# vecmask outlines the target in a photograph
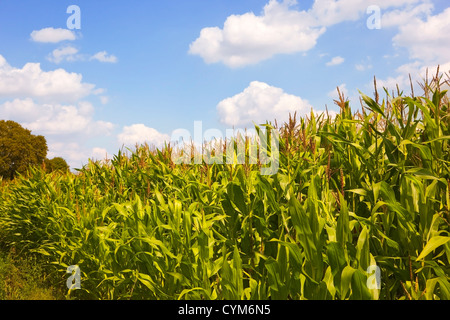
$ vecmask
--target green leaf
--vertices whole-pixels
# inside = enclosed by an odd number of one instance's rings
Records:
[[[235,184],[236,183],[232,183],[230,184],[229,184],[227,189],[233,204],[235,204],[237,208],[243,215],[247,215],[248,213],[247,207],[244,195],[244,193],[239,185]]]
[[[352,290],[351,300],[370,300],[372,299],[372,295],[367,287],[367,277],[362,271],[358,269],[359,270],[355,270],[352,276],[351,282],[351,286]]]
[[[367,229],[365,225],[361,232],[357,242],[357,252],[356,256],[359,263],[360,268],[362,268],[362,270],[367,270],[370,261],[369,240],[369,234]]]
[[[436,285],[439,284],[440,290],[442,297],[443,300],[449,300],[450,298],[450,284],[446,278],[442,277],[436,277],[438,278],[428,279],[426,283],[426,288],[425,295],[427,300],[433,300],[433,296],[436,289]]]
[[[339,194],[341,207],[340,210],[339,216],[337,222],[336,238],[338,243],[344,248],[346,244],[347,241],[349,241],[350,234],[349,223],[349,214],[347,204],[341,194]]]
[[[424,248],[423,250],[417,258],[416,261],[422,260],[423,259],[434,250],[450,241],[450,237],[439,236],[435,236],[429,240],[427,244]]]
[[[341,300],[347,299],[346,298],[348,292],[351,287],[351,282],[353,274],[356,270],[350,266],[346,266],[343,270],[341,276],[341,288],[340,292],[341,292],[340,296]]]
[[[366,95],[360,92],[362,98],[368,107],[373,111],[380,114],[385,118],[386,118],[385,114],[374,100]]]

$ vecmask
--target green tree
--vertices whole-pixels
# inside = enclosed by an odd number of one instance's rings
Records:
[[[8,121],[0,120],[0,176],[6,179],[13,179],[17,173],[24,174],[30,166],[34,166],[41,165],[46,158],[48,147],[45,137],[38,135],[33,135],[30,130],[24,128],[19,124],[13,121]]]
[[[56,157],[52,159],[45,159],[45,167],[47,172],[49,173],[50,172],[57,171],[66,172],[68,169],[69,171],[69,166],[65,160],[63,158],[59,157]]]

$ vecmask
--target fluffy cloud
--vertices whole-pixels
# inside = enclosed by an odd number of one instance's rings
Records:
[[[232,97],[226,99],[220,102],[217,107],[221,122],[230,126],[246,126],[253,127],[253,122],[258,124],[276,120],[280,124],[288,120],[289,114],[297,111],[297,114],[302,115],[309,113],[312,109],[311,105],[305,100],[297,96],[285,93],[282,89],[274,87],[262,82],[255,81],[250,83],[249,87],[242,92]]]
[[[297,0],[285,0],[281,2],[270,0],[265,6],[260,16],[253,13],[247,13],[240,15],[232,15],[227,18],[222,29],[218,27],[209,27],[201,30],[200,35],[190,46],[189,53],[200,56],[208,64],[221,62],[230,67],[240,67],[252,64],[268,59],[277,54],[286,54],[302,52],[306,52],[314,48],[319,37],[326,32],[326,28],[345,21],[355,21],[367,14],[368,5],[367,0],[315,0],[310,10],[299,11],[293,7],[297,4]],[[404,8],[413,4],[430,2],[426,0],[378,0],[376,4],[382,9],[395,8]]]
[[[410,5],[405,7],[405,8],[388,11],[383,14],[381,20],[382,22],[381,27],[383,28],[396,27],[409,24],[431,15],[433,8],[433,4],[428,2],[417,5]]]
[[[333,66],[341,64],[345,61],[345,59],[339,56],[332,58],[327,64],[326,62],[326,66]]]
[[[118,63],[118,59],[115,55],[110,55],[105,51],[99,52],[91,56],[87,54],[80,54],[78,49],[71,46],[65,46],[67,47],[58,48],[52,51],[52,53],[46,58],[51,62],[58,64],[64,61],[70,62],[81,61],[91,61],[95,60],[104,63]]]
[[[385,79],[377,79],[377,84],[378,88],[387,88],[391,93],[392,91],[397,92],[397,84],[401,92],[403,90],[405,94],[409,94],[411,86],[409,75],[411,77],[414,89],[416,95],[421,95],[422,91],[418,83],[422,83],[428,72],[428,80],[431,80],[436,75],[438,64],[425,64],[419,61],[415,61],[415,62],[402,65],[395,70],[396,74]],[[450,74],[450,60],[449,62],[443,63],[439,65],[440,74],[444,73]],[[442,89],[449,89],[448,86]]]
[[[402,23],[398,23],[399,32],[393,39],[394,46],[406,48],[409,53],[410,62],[400,66],[395,70],[395,74],[385,79],[376,80],[379,86],[388,88],[390,91],[395,90],[397,85],[406,93],[410,91],[411,84],[409,77],[411,75],[415,93],[416,95],[421,94],[421,89],[416,82],[422,83],[428,70],[429,79],[436,74],[438,64],[441,72],[450,72],[450,48],[447,43],[450,43],[450,33],[443,31],[450,29],[450,7],[440,13],[435,15],[431,14],[432,4],[426,4],[405,12],[391,12],[391,18],[396,15]],[[385,15],[389,18],[389,13]]]
[[[311,16],[313,16],[317,24],[327,27],[346,21],[355,21],[361,18],[367,14],[367,8],[371,5],[375,5],[384,11],[390,8],[402,8],[403,11],[405,7],[410,7],[415,4],[425,2],[429,2],[429,0],[398,0],[394,1],[390,0],[378,0],[373,2],[369,2],[366,0],[315,0],[311,10],[308,11]]]
[[[297,11],[289,9],[296,1],[285,1],[281,3],[272,0],[265,6],[261,16],[257,16],[253,13],[246,13],[242,15],[233,15],[228,17],[224,24],[223,30],[217,27],[205,28],[201,30],[200,37],[191,44],[189,52],[200,56],[208,63],[222,62],[231,67],[238,67],[259,62],[281,53],[285,54],[308,51],[315,46],[319,36],[325,32],[324,28],[311,26],[315,24],[309,14],[304,11]]]
[[[112,55],[107,55],[109,54],[105,51],[103,51],[97,53],[90,58],[90,60],[96,60],[101,62],[110,63],[115,63],[119,60],[118,59],[116,56]]]
[[[101,148],[98,147],[94,148],[93,147],[91,154],[92,152],[92,156],[90,158],[94,160],[101,160],[108,159],[108,152],[105,148]]]
[[[445,32],[445,30],[450,30],[450,8],[448,8],[439,14],[433,16],[429,16],[425,19],[415,19],[399,26],[399,32],[393,39],[394,45],[407,48],[410,54],[410,58],[414,59],[418,59],[427,63],[443,64],[444,63],[450,62],[450,34],[449,32]]]
[[[75,61],[81,58],[78,54],[79,50],[73,47],[69,46],[65,47],[56,49],[49,55],[48,60],[57,64],[65,60],[68,61]]]
[[[91,103],[82,101],[75,105],[45,104],[37,104],[30,98],[21,100],[21,98],[6,102],[0,106],[0,118],[13,120],[19,122],[28,129],[45,136],[77,134],[89,135],[110,134],[113,128],[113,124],[108,122],[100,121],[94,121],[93,116],[94,112],[94,108]]]
[[[134,147],[137,143],[138,145],[146,143],[158,147],[162,147],[165,142],[169,142],[171,138],[169,135],[163,134],[152,128],[147,127],[143,124],[135,124],[133,125],[124,127],[122,132],[118,136],[118,140],[120,144],[130,147]]]
[[[48,158],[61,157],[65,159],[72,170],[81,168],[88,163],[88,159],[97,160],[104,160],[107,156],[111,154],[106,149],[97,147],[92,148],[82,147],[79,143],[75,142],[64,142],[52,141],[48,141],[49,151],[47,155]]]
[[[118,61],[117,57],[113,55],[109,55],[106,51],[99,52],[91,56],[84,54],[80,54],[78,49],[71,46],[67,46],[55,49],[48,57],[47,59],[51,62],[58,64],[64,61],[72,62],[77,61],[91,61],[95,60],[104,63],[117,63]]]
[[[51,71],[43,71],[38,63],[28,63],[22,68],[16,68],[9,65],[4,57],[0,55],[0,99],[7,102],[0,103],[0,119],[4,119],[16,121],[26,128],[32,130],[34,134],[40,134],[45,136],[49,147],[48,158],[59,156],[63,157],[72,168],[80,168],[90,158],[98,158],[100,154],[106,155],[105,149],[85,147],[83,143],[97,137],[110,135],[114,128],[112,122],[100,121],[94,119],[95,108],[91,103],[82,99],[92,95],[99,95],[104,94],[105,90],[83,82],[81,74],[70,73],[62,69]],[[55,52],[54,58],[67,60],[78,53],[70,47]],[[100,96],[100,102],[107,102],[104,96]]]
[[[47,43],[56,43],[67,40],[72,41],[76,39],[76,35],[73,31],[66,29],[62,29],[60,28],[56,29],[51,27],[49,28],[45,28],[40,30],[36,30],[31,33],[31,39],[36,42]]]
[[[12,97],[17,98],[30,97],[42,100],[46,102],[62,101],[67,102],[73,102],[85,97],[93,93],[95,85],[82,82],[82,74],[70,73],[62,69],[57,69],[53,71],[43,71],[38,63],[27,63],[22,69],[11,67],[0,54],[0,97]]]

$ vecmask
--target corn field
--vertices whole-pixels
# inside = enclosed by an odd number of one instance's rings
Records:
[[[419,97],[389,94],[381,101],[377,91],[373,99],[361,93],[362,110],[354,114],[342,94],[336,102],[341,111],[334,117],[324,114],[298,118],[295,114],[282,126],[270,124],[264,125],[280,132],[279,171],[273,176],[260,175],[261,164],[174,164],[171,159],[171,146],[160,150],[141,145],[129,154],[121,151],[109,161],[91,162],[76,174],[47,173],[38,168],[10,183],[0,182],[0,241],[3,248],[13,248],[17,253],[38,255],[44,266],[60,279],[60,286],[66,286],[67,266],[78,265],[81,271],[81,290],[68,290],[68,297],[76,299],[150,299],[170,300],[183,299],[271,300],[324,299],[330,300],[365,299],[398,300],[432,299],[445,300],[450,298],[450,144],[450,105],[447,94],[437,85],[425,84],[425,95]],[[379,282],[375,287],[370,285],[371,275],[367,270],[379,270]]]

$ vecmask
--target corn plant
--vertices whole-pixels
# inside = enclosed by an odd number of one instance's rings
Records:
[[[299,119],[295,114],[282,126],[264,125],[280,132],[280,168],[276,174],[269,176],[260,175],[261,163],[229,164],[225,163],[176,164],[172,161],[170,144],[161,150],[144,145],[128,152],[121,151],[109,161],[90,162],[76,174],[46,173],[37,167],[8,185],[0,182],[0,242],[25,255],[33,254],[40,257],[42,264],[61,279],[61,286],[65,285],[67,266],[78,265],[82,273],[81,290],[68,290],[68,297],[82,299],[244,299],[252,300],[321,299],[448,299],[450,295],[450,169],[450,105],[445,91],[441,91],[437,80],[427,86],[426,95],[419,97],[388,94],[381,103],[377,92],[374,100],[361,93],[363,109],[354,115],[342,93],[336,103],[341,111],[335,116],[311,114]],[[380,282],[376,287],[368,286],[371,275],[368,271],[375,266],[380,270]],[[244,154],[234,156],[246,158],[256,142],[247,141]]]

